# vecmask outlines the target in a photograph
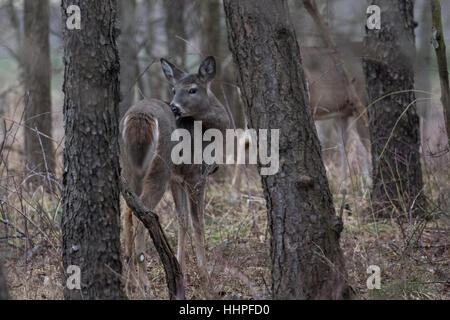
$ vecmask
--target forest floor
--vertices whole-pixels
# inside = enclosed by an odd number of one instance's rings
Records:
[[[333,165],[339,160],[334,148],[324,144],[324,159],[337,214],[341,208],[343,189],[347,190],[346,204],[343,216],[344,230],[341,236],[341,246],[344,253],[349,282],[354,291],[354,299],[450,299],[450,179],[449,154],[430,156],[441,159],[431,164],[423,158],[424,191],[428,201],[429,221],[416,221],[401,228],[395,219],[377,220],[373,219],[367,185],[359,175],[351,174],[346,178],[342,177],[341,170]],[[23,175],[24,164],[22,160],[23,132],[16,126],[8,131],[8,138],[2,152],[0,171],[0,252],[5,254],[5,265],[10,293],[13,299],[63,299],[61,249],[61,181],[56,184],[52,194],[45,193],[41,187],[31,192],[26,190]],[[245,179],[235,200],[231,186],[231,168],[223,168],[210,179],[207,190],[205,214],[207,257],[215,293],[223,299],[240,299],[269,298],[271,289],[270,252],[270,238],[267,228],[267,214],[260,180],[255,168],[248,168],[250,197]],[[151,286],[146,294],[141,288],[127,294],[130,299],[164,299],[168,298],[164,271],[153,245],[149,239],[147,248],[148,260],[147,269]],[[167,193],[155,211],[160,215],[162,224],[172,246],[176,249],[177,223],[171,195]],[[192,242],[189,237],[186,277],[187,281],[187,298],[192,299],[201,299],[205,297],[201,289]],[[369,266],[379,266],[381,273],[381,289],[368,290],[367,283]],[[15,119],[5,124],[20,123],[22,111],[14,97],[4,104],[13,106],[10,112],[4,115],[5,119]],[[58,142],[57,156],[62,159],[63,131],[61,126],[55,130],[54,139]],[[62,124],[62,114],[59,110],[54,116],[53,122]],[[61,105],[61,96],[54,101],[54,105]],[[61,164],[57,175],[61,178]],[[254,222],[258,230],[257,234],[253,227]]]
[[[449,208],[444,212],[435,205],[436,215],[425,225],[419,222],[402,231],[394,220],[373,220],[370,216],[367,195],[363,188],[358,188],[348,193],[344,215],[344,230],[341,237],[341,246],[344,252],[349,281],[354,291],[354,299],[450,299],[450,229]],[[223,183],[224,176],[212,179],[207,190],[205,215],[208,262],[215,291],[222,299],[265,299],[270,297],[270,246],[264,199],[256,173],[252,167],[249,182],[252,201],[250,203],[245,181],[236,202],[231,200],[233,191],[228,183]],[[62,299],[60,231],[56,222],[39,226],[45,235],[40,242],[27,243],[21,239],[10,239],[9,252],[6,268],[11,296],[15,299]],[[167,291],[164,271],[153,245],[148,241],[148,261],[147,269],[151,287],[146,293],[141,287],[127,294],[130,299],[167,299]],[[170,194],[166,194],[156,210],[160,216],[164,229],[170,240],[172,247],[176,249],[177,222]],[[187,278],[187,298],[192,299],[203,299],[204,295],[199,285],[200,280],[191,239],[188,241]],[[381,273],[381,288],[369,290],[366,283],[368,277],[367,268],[372,265],[379,266]],[[43,211],[34,213],[42,216],[50,200],[47,196],[40,197],[35,194],[35,202]],[[342,186],[331,183],[337,213],[343,197],[336,192]],[[30,221],[44,223],[29,211]],[[450,190],[448,173],[444,190]],[[258,235],[253,228],[253,218],[258,228]],[[23,253],[27,244],[29,248]]]

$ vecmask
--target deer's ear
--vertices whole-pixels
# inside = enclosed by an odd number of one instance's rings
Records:
[[[166,77],[170,83],[174,85],[177,81],[181,79],[185,73],[179,69],[174,65],[168,61],[162,58],[160,61],[161,61],[161,63],[162,69]]]
[[[214,57],[210,56],[209,55],[202,63],[199,68],[199,76],[201,80],[205,82],[209,82],[212,81],[216,74],[216,62]]]

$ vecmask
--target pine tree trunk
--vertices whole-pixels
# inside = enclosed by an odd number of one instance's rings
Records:
[[[121,34],[119,37],[119,43],[120,63],[121,67],[120,76],[121,92],[122,100],[119,107],[120,113],[120,118],[124,115],[127,110],[133,105],[134,101],[135,85],[137,85],[139,67],[138,66],[138,58],[136,34],[137,34],[136,25],[136,0],[129,0],[127,1],[120,1],[120,24]]]
[[[309,106],[300,52],[294,29],[289,19],[286,1],[254,0],[243,1],[235,0],[224,0],[227,22],[229,43],[239,70],[241,87],[246,104],[246,111],[250,129],[280,129],[280,171],[272,176],[261,176],[266,201],[271,237],[272,279],[272,293],[274,299],[346,299],[349,295],[343,258],[339,243],[342,221],[336,216],[322,158],[320,145]]]
[[[63,216],[62,227],[63,249],[63,262],[65,270],[71,265],[79,266],[81,270],[81,290],[70,290],[66,287],[63,294],[66,299],[119,299],[123,297],[121,283],[122,266],[120,256],[120,229],[119,178],[120,174],[118,137],[119,111],[119,60],[116,42],[116,30],[117,0],[80,0],[76,2],[82,12],[82,30],[68,30],[64,28],[65,72],[63,89],[65,94],[64,111],[65,136],[63,189]],[[67,18],[66,9],[74,1],[63,0],[62,5],[63,26]]]
[[[25,164],[27,173],[34,176],[28,180],[34,186],[40,185],[48,183],[49,174],[54,173],[55,164],[54,147],[51,139],[52,133],[51,92],[51,70],[49,36],[49,0],[38,1],[32,0],[26,0],[24,3],[24,40],[22,50],[21,49],[25,72],[24,76],[25,90],[25,102],[24,123]],[[46,177],[47,183],[43,183],[42,176]]]
[[[393,215],[397,218],[402,217],[409,219],[413,215],[424,211],[423,187],[419,148],[420,144],[420,126],[415,104],[414,83],[415,41],[414,35],[413,2],[409,0],[378,0],[371,2],[381,8],[382,21],[380,30],[368,30],[364,42],[370,53],[370,59],[364,59],[364,68],[369,101],[373,102],[384,97],[368,109],[368,113],[370,124],[373,176],[372,199],[373,211],[376,217],[384,217]]]

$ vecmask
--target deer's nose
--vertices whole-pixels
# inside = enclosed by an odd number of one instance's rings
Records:
[[[178,106],[173,103],[171,103],[170,106],[172,112],[176,115],[178,115],[180,112],[180,108]]]

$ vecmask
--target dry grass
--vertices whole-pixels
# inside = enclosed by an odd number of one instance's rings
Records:
[[[366,182],[353,172],[345,179],[336,165],[336,152],[324,152],[325,160],[336,209],[340,209],[343,189],[348,190],[341,243],[345,257],[350,283],[355,292],[355,299],[450,299],[450,217],[450,167],[443,165],[424,166],[426,191],[433,217],[425,226],[419,221],[402,232],[395,221],[376,221],[372,220]],[[5,263],[10,293],[13,299],[62,299],[61,233],[59,224],[61,215],[60,192],[57,187],[53,195],[46,194],[42,188],[29,192],[23,183],[24,179],[20,151],[22,133],[19,125],[15,125],[7,132],[7,142],[2,151],[2,156],[9,152],[8,161],[1,164],[0,171],[0,235],[0,249],[5,255]],[[237,202],[232,202],[229,169],[223,168],[210,182],[207,190],[205,215],[208,262],[215,290],[223,299],[238,299],[269,298],[271,285],[269,243],[265,205],[259,179],[254,168],[250,168],[251,209],[244,182]],[[167,299],[167,291],[164,272],[153,245],[148,241],[148,274],[151,284],[150,295],[145,295],[139,290],[127,293],[130,299]],[[172,246],[176,248],[177,223],[171,196],[167,194],[156,210],[161,219]],[[192,242],[189,238],[187,266],[187,298],[192,299],[203,299]],[[366,285],[367,275],[366,270],[369,265],[378,265],[381,269],[381,290],[368,290]],[[252,210],[260,233],[256,236],[253,230]],[[20,124],[20,111],[9,115]],[[421,236],[409,237],[415,232]]]

